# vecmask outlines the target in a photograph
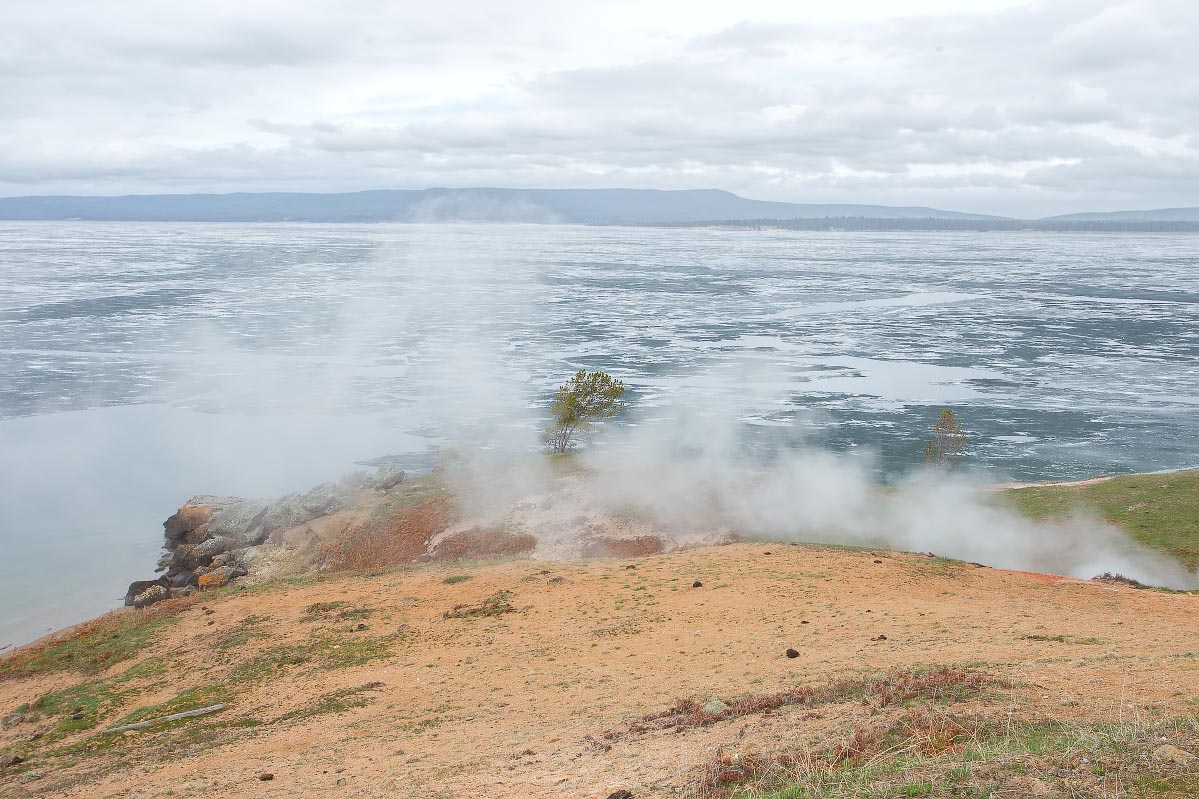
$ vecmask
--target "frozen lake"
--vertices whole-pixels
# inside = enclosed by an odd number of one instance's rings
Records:
[[[831,233],[484,225],[246,225],[0,222],[0,482],[6,499],[0,505],[0,647],[115,607],[129,580],[149,577],[160,547],[162,520],[193,493],[274,495],[311,486],[378,458],[419,467],[442,441],[524,440],[557,385],[578,368],[603,368],[630,385],[629,424],[652,424],[683,405],[739,424],[750,447],[804,446],[874,452],[882,478],[919,463],[926,429],[942,407],[955,408],[971,436],[968,462],[1000,479],[1053,479],[1199,465],[1199,236],[999,233]]]

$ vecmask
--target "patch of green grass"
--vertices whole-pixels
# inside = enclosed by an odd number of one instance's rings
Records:
[[[447,577],[443,580],[443,584],[451,585],[461,583],[471,579],[471,575],[456,575]]]
[[[110,681],[90,681],[62,690],[45,694],[30,704],[30,710],[37,714],[59,717],[49,734],[51,741],[73,732],[93,728],[102,714],[124,702],[128,692],[119,689]]]
[[[760,794],[755,794],[755,799],[804,799],[809,796],[807,790],[802,786],[796,785]]]
[[[921,559],[910,561],[917,573],[928,576],[951,576],[969,565],[965,562],[936,555],[932,553],[918,553]]]
[[[120,726],[210,706],[230,702],[233,693],[228,686],[221,684],[216,685],[198,686],[184,690],[168,701],[159,704],[136,709],[111,726]]]
[[[379,638],[372,638],[364,636],[323,637],[310,643],[307,650],[322,669],[335,669],[362,665],[375,660],[388,658],[392,655],[391,646],[394,636],[387,636]]]
[[[280,645],[269,649],[250,658],[240,661],[229,672],[228,681],[240,689],[276,679],[289,667],[305,664],[309,659],[306,647],[294,645]]]
[[[372,691],[382,687],[382,683],[372,682],[358,687],[341,689],[321,696],[308,705],[288,712],[274,719],[271,723],[277,723],[298,720],[333,713],[338,713],[366,706],[372,701],[368,695]]]
[[[22,708],[26,714],[36,717],[40,716],[57,717],[54,726],[44,735],[42,745],[55,741],[73,732],[90,729],[97,725],[101,717],[124,704],[142,689],[131,683],[162,675],[166,669],[166,663],[159,659],[152,659],[130,667],[120,674],[113,677],[83,682],[61,690],[46,693],[27,706]]]
[[[121,719],[117,726],[176,714],[227,703],[232,699],[233,694],[229,687],[223,684],[196,686],[180,691],[174,698],[158,704],[137,709]]]
[[[404,637],[401,632],[373,638],[362,634],[350,634],[330,636],[315,636],[302,644],[286,644],[274,647],[236,664],[229,672],[228,681],[240,691],[246,687],[278,679],[292,667],[303,666],[320,669],[335,669],[363,665],[372,661],[391,657],[393,644]]]
[[[1004,501],[1026,515],[1036,519],[1065,518],[1082,513],[1094,514],[1123,527],[1141,543],[1170,553],[1191,570],[1199,566],[1199,470],[1120,476],[1104,482],[1081,486],[1047,486],[1016,489],[1003,492]]]
[[[304,608],[300,621],[310,622],[325,619],[334,611],[345,606],[347,602],[338,600],[340,601],[320,602],[314,603]]]
[[[208,589],[199,594],[195,594],[190,598],[193,603],[213,601],[232,594],[247,595],[269,594],[277,591],[314,585],[326,579],[325,575],[307,575],[309,576],[280,578],[249,584],[231,584],[215,589]]]
[[[267,633],[258,627],[267,618],[255,615],[251,615],[242,620],[237,627],[216,637],[211,646],[218,650],[226,650],[238,648],[253,639],[269,637]]]
[[[94,675],[106,670],[115,664],[136,656],[165,628],[178,620],[178,614],[167,609],[153,609],[114,613],[83,625],[62,637],[18,651],[0,662],[0,679],[25,677],[65,670],[74,670],[86,675]]]

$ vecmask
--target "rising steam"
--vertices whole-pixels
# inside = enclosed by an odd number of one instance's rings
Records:
[[[871,454],[835,454],[806,444],[803,430],[774,427],[776,447],[749,446],[742,432],[753,410],[778,401],[788,386],[759,365],[723,366],[688,374],[677,408],[633,411],[576,458],[583,471],[568,478],[555,474],[539,451],[538,432],[553,385],[525,372],[496,333],[495,322],[538,316],[530,285],[541,277],[534,268],[506,264],[502,292],[497,285],[497,264],[475,251],[463,252],[443,239],[429,270],[419,268],[407,274],[420,307],[412,312],[424,327],[438,331],[436,365],[424,375],[433,381],[415,392],[436,402],[436,424],[456,447],[447,469],[471,524],[506,524],[536,535],[543,557],[577,556],[583,536],[635,518],[678,546],[736,535],[772,540],[835,543],[934,553],[996,567],[1090,578],[1106,571],[1148,583],[1179,588],[1199,587],[1199,579],[1167,556],[1140,545],[1115,526],[1087,516],[1040,524],[1004,507],[984,479],[968,474],[918,470],[891,486],[881,487]],[[559,354],[561,380],[584,364]],[[643,388],[635,377],[612,370],[634,389]],[[410,255],[410,267],[428,260]]]
[[[542,540],[541,552],[550,558],[577,555],[584,536],[631,517],[678,546],[709,542],[730,534],[763,540],[843,544],[936,554],[995,567],[1088,578],[1109,571],[1147,583],[1183,589],[1199,587],[1199,579],[1169,557],[1136,543],[1119,528],[1086,515],[1053,522],[1034,522],[1003,506],[1000,496],[972,475],[920,470],[892,486],[879,486],[870,458],[809,449],[785,450],[768,458],[737,444],[736,422],[696,421],[694,414],[653,424],[611,430],[610,441],[580,453],[581,472],[566,478],[552,478],[543,458],[488,452],[482,457],[459,457],[449,474],[475,516],[470,523],[512,523]]]
[[[273,396],[272,405],[298,397],[321,400],[322,406],[358,406],[363,385],[386,378],[386,392],[368,392],[376,404],[378,395],[391,397],[387,413],[397,429],[437,431],[433,437],[454,451],[445,474],[455,487],[469,523],[517,526],[539,539],[538,554],[550,558],[578,556],[585,536],[633,521],[679,546],[720,539],[730,534],[778,541],[826,542],[925,552],[1011,569],[1087,577],[1110,571],[1151,584],[1182,588],[1199,586],[1199,579],[1166,556],[1135,543],[1119,528],[1085,516],[1050,524],[1032,522],[1001,505],[982,479],[968,474],[917,471],[889,487],[882,487],[870,453],[838,454],[818,449],[799,426],[770,428],[774,447],[747,444],[745,421],[782,402],[791,386],[761,362],[695,366],[673,379],[656,376],[653,383],[590,354],[561,346],[555,332],[538,327],[545,302],[573,302],[545,288],[556,265],[544,266],[517,249],[500,251],[480,247],[481,240],[468,225],[408,232],[381,250],[357,280],[365,289],[345,304],[337,323],[340,334],[337,355],[321,363],[311,390],[268,391],[268,386],[242,379],[241,371],[265,372],[256,356],[253,370],[240,370],[235,383]],[[605,368],[642,395],[656,394],[656,402],[638,405],[577,456],[582,471],[564,479],[540,452],[539,431],[554,387],[578,368]],[[383,454],[386,443],[358,442],[364,458]],[[506,218],[519,218],[528,208],[513,207]],[[213,357],[222,364],[236,361],[219,352]]]

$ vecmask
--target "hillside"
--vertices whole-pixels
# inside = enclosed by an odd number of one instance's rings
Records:
[[[165,797],[178,795],[420,797],[673,797],[1131,797],[1181,799],[1199,792],[1199,630],[1194,624],[1199,594],[1144,589],[1125,579],[1084,580],[990,568],[931,555],[800,544],[736,542],[667,551],[662,531],[627,517],[594,518],[565,559],[530,559],[536,540],[504,529],[470,526],[436,474],[412,479],[386,468],[271,502],[197,496],[166,522],[169,573],[196,569],[202,584],[218,585],[248,566],[251,579],[116,613],[16,651],[0,661],[0,797]],[[1087,512],[1125,525],[1141,542],[1194,562],[1197,471],[1011,487],[994,499],[1046,520]],[[198,553],[221,550],[208,566],[196,566]]]
[[[25,649],[0,665],[3,777],[0,797],[152,797],[178,795],[420,797],[605,797],[623,789],[635,796],[726,796],[751,787],[787,789],[773,796],[865,796],[1193,796],[1199,785],[1194,705],[1199,696],[1197,596],[984,568],[932,557],[773,544],[736,544],[630,559],[551,564],[526,560],[429,565],[225,589],[103,619],[54,642]],[[110,727],[218,704],[223,710],[142,730],[105,734]]]

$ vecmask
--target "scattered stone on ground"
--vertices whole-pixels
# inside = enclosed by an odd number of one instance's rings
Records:
[[[1196,759],[1195,756],[1175,746],[1168,744],[1164,744],[1154,749],[1153,753],[1154,757],[1160,760],[1165,760],[1170,761],[1180,766],[1188,766]]]

